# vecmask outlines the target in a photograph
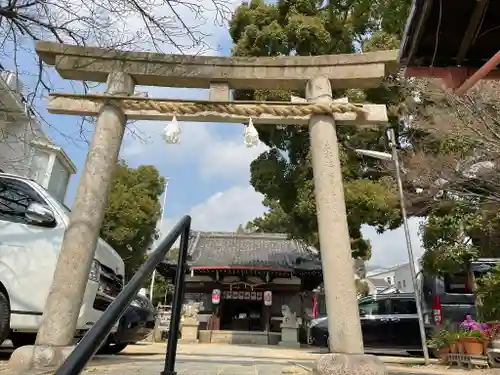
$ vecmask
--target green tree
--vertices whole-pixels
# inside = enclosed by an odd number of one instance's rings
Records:
[[[254,0],[238,7],[230,23],[230,33],[234,43],[233,56],[248,56],[314,55],[348,53],[362,50],[397,48],[411,0],[352,1],[330,1],[326,7],[323,1],[313,0],[281,0],[273,4],[267,4],[261,0]],[[257,126],[260,138],[270,149],[259,156],[251,165],[251,184],[266,197],[265,203],[271,211],[260,218],[255,219],[251,224],[256,230],[279,232],[284,232],[319,248],[308,130],[293,126]],[[386,149],[385,129],[364,129],[352,127],[338,127],[349,228],[352,243],[353,257],[370,258],[370,243],[361,236],[361,225],[366,224],[374,226],[380,231],[399,226],[400,218],[394,181],[389,175],[367,176],[366,171],[380,165],[379,161],[359,158],[354,152],[354,148]],[[366,91],[357,90],[335,91],[334,96],[347,96],[356,101],[370,101],[388,104],[390,108],[391,122],[396,123],[399,117],[401,97],[399,90],[386,85],[380,88]],[[290,100],[291,94],[304,96],[304,92],[293,93],[279,90],[265,90],[247,91],[237,90],[234,95],[236,99],[257,100]]]
[[[159,175],[158,170],[152,166],[140,166],[136,168],[129,168],[125,161],[120,161],[116,168],[108,199],[108,203],[105,213],[104,221],[101,231],[101,237],[109,243],[120,255],[125,263],[127,280],[131,277],[140,265],[144,262],[146,254],[157,237],[156,225],[161,215],[161,207],[160,198],[164,191],[165,179]]]
[[[174,287],[170,279],[166,279],[161,275],[157,273],[153,292],[153,300],[152,302],[155,307],[159,304],[170,304],[173,296],[173,291]],[[149,292],[150,280],[147,287]]]
[[[455,268],[464,266],[475,257],[500,257],[500,252],[497,245],[500,238],[500,181],[499,177],[500,143],[500,103],[499,99],[500,87],[497,83],[483,82],[463,97],[458,97],[448,92],[444,92],[437,81],[422,79],[415,83],[414,87],[420,98],[408,110],[412,117],[412,127],[406,131],[405,136],[411,146],[404,150],[404,158],[408,173],[407,177],[413,187],[419,187],[423,193],[414,194],[411,210],[427,216],[427,220],[422,227],[423,243],[426,250],[423,259],[424,268],[431,272],[442,272]]]

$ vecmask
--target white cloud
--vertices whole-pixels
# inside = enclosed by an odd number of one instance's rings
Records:
[[[363,226],[363,232],[364,236],[371,241],[372,249],[372,256],[369,263],[372,265],[384,267],[408,262],[408,256],[404,231],[403,227],[378,235],[374,229],[368,226]],[[419,226],[423,219],[414,218],[409,220],[409,226],[410,234],[414,256],[419,257],[423,254],[424,249],[423,249],[419,235]]]
[[[236,230],[239,224],[245,224],[254,218],[262,215],[267,209],[262,205],[263,195],[255,191],[252,186],[246,185],[238,185],[230,188],[224,191],[220,191],[212,195],[205,201],[192,207],[188,213],[192,218],[192,229],[203,231],[227,231],[231,232]],[[180,218],[175,218],[166,216],[162,224],[162,236],[168,233]]]
[[[244,126],[240,124],[221,124],[188,122],[180,123],[181,132],[179,144],[173,145],[166,144],[162,138],[162,133],[166,123],[155,122],[143,123],[136,126],[147,138],[146,144],[129,136],[125,141],[122,151],[122,156],[129,160],[138,158],[142,161],[146,159],[159,161],[160,154],[165,163],[172,167],[184,165],[188,162],[193,162],[197,164],[198,173],[204,178],[216,178],[228,181],[239,182],[248,179],[249,165],[260,154],[268,148],[262,142],[256,147],[248,148],[244,145],[243,134]],[[233,137],[225,137],[216,132],[216,127],[230,127],[228,126],[241,128],[241,136]]]
[[[201,173],[205,178],[221,176],[226,178],[237,179],[241,179],[243,175],[248,176],[249,165],[254,160],[263,152],[268,148],[261,142],[257,147],[247,148],[243,143],[243,134],[241,138],[223,139],[208,139],[205,141],[209,142],[203,152],[201,163]]]

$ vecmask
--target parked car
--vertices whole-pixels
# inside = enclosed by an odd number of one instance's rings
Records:
[[[422,350],[417,311],[414,294],[407,294],[397,293],[395,294],[384,294],[366,297],[359,300],[358,302],[364,346],[367,351],[373,350],[383,350],[385,349],[406,351],[413,354],[419,354]],[[313,321],[309,328],[309,339],[311,345],[323,347],[328,347],[328,317],[322,317]]]
[[[129,344],[133,344],[144,339],[153,332],[155,325],[156,313],[154,307],[147,297],[142,295],[137,295],[120,320],[117,332],[113,335],[110,335],[107,343],[100,349],[100,353],[112,354],[116,354],[124,350]]]
[[[500,265],[500,259],[491,259],[481,258],[471,263],[470,269],[462,272],[451,273],[440,276],[423,275],[422,286],[424,305],[424,318],[427,324],[434,325],[440,325],[446,322],[449,325],[457,325],[461,323],[466,315],[471,315],[475,318],[476,312],[475,303],[475,299],[472,289],[473,283],[472,276],[477,277],[487,272],[493,267]]]
[[[13,175],[0,173],[0,343],[9,338],[15,347],[33,344],[41,322],[42,315],[52,282],[53,276],[60,251],[64,233],[69,223],[70,210],[53,197],[42,186],[31,180]],[[101,238],[97,245],[78,320],[75,337],[82,336],[101,316],[105,310],[123,288],[124,272],[124,263],[120,256]]]

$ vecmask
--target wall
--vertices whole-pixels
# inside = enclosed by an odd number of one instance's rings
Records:
[[[50,176],[49,183],[46,189],[58,200],[64,203],[64,200],[69,182],[71,175],[69,171],[63,165],[54,154],[52,166],[52,170]]]
[[[396,286],[400,292],[405,293],[413,293],[414,291],[412,281],[410,268],[409,264],[402,265],[402,266],[395,270],[395,280]]]
[[[64,154],[60,148],[52,148],[53,143],[43,130],[38,117],[23,97],[22,84],[15,73],[4,70],[0,64],[0,110],[3,114],[0,118],[0,171],[33,179],[49,191],[59,201],[64,202],[65,194],[70,177],[75,171],[73,165],[69,169],[57,160],[58,154]],[[39,145],[49,145],[49,148]]]
[[[395,273],[392,269],[387,271],[373,272],[374,271],[370,272],[367,273],[367,277],[375,279],[382,279],[386,281],[391,285],[394,285],[395,281]]]
[[[39,137],[41,133],[28,121],[6,121],[2,119],[3,123],[0,132],[0,168],[5,172],[23,176],[27,176],[29,172],[29,164],[34,148],[30,146],[30,142]]]

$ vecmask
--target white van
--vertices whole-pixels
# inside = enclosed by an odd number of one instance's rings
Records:
[[[55,199],[43,188],[34,181],[13,175],[0,173],[0,343],[9,338],[15,347],[34,343],[50,288],[61,247],[64,232],[69,222],[69,209]],[[107,307],[123,288],[124,276],[124,263],[120,256],[103,240],[99,239],[79,317],[75,337],[80,337],[97,321]]]

